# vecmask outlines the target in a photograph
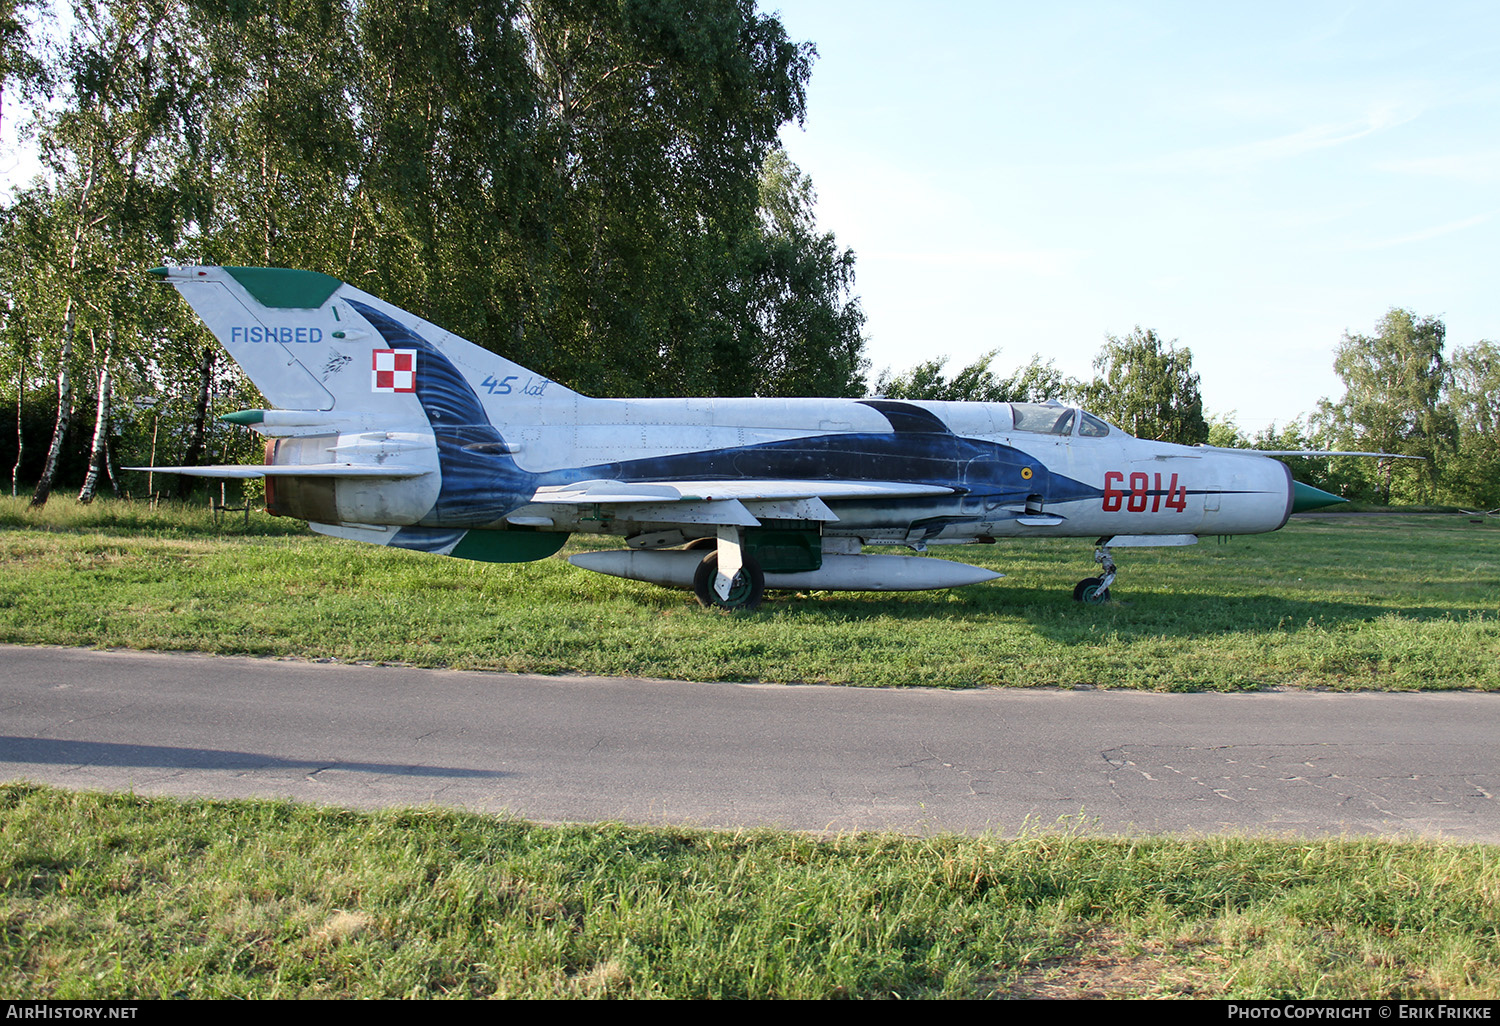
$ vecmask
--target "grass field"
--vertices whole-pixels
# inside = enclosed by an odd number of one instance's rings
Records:
[[[349,812],[266,802],[188,802],[68,793],[22,785],[0,785],[0,994],[35,998],[298,997],[1067,997],[1084,995],[1273,998],[1493,998],[1500,990],[1500,851],[1492,847],[1338,841],[1101,839],[1055,834],[1014,840],[876,835],[825,839],[782,833],[548,826],[444,811]]]
[[[361,813],[264,802],[190,802],[70,793],[18,783],[0,787],[0,994],[24,998],[279,997],[986,997],[1493,998],[1500,993],[1500,851],[1494,847],[1342,840],[1098,838],[1063,829],[1015,840],[869,835],[836,838],[604,826],[558,827],[436,810]],[[216,524],[205,510],[56,502],[40,515],[6,499],[0,503],[0,642],[130,647],[525,671],[626,674],[711,680],[823,681],[864,685],[1094,685],[1178,690],[1286,685],[1351,689],[1500,688],[1500,523],[1436,516],[1298,521],[1276,534],[1184,549],[1125,551],[1117,604],[1089,608],[1070,601],[1071,584],[1091,569],[1086,541],[967,547],[953,555],[1007,572],[1005,581],[945,593],[776,595],[754,615],[701,611],[687,594],[585,573],[557,558],[519,566],[489,566],[313,538],[295,523],[262,517]]]
[[[1281,685],[1343,689],[1500,689],[1500,522],[1451,515],[1297,520],[1280,532],[1181,549],[1121,550],[1116,603],[1094,608],[1070,601],[1071,585],[1094,568],[1086,539],[960,547],[940,553],[1003,571],[1007,579],[970,588],[918,593],[776,593],[754,614],[703,611],[687,593],[581,572],[559,556],[526,565],[479,564],[309,536],[297,523],[254,514],[248,531],[233,517],[216,526],[206,510],[105,502],[87,508],[59,500],[39,514],[10,498],[0,502],[0,642],[201,651],[526,672],[607,674],[706,680],[808,681],[873,686],[1109,686],[1166,690],[1258,688]]]

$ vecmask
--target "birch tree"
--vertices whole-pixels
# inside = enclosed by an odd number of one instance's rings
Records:
[[[1346,389],[1338,403],[1324,403],[1318,416],[1337,448],[1396,453],[1422,458],[1417,460],[1382,460],[1372,466],[1366,461],[1345,469],[1369,482],[1380,502],[1390,503],[1393,494],[1427,502],[1435,495],[1440,465],[1452,448],[1456,425],[1444,399],[1450,375],[1444,353],[1446,329],[1440,318],[1420,317],[1405,309],[1392,309],[1377,323],[1374,335],[1346,333],[1337,350],[1334,366]]]
[[[1192,350],[1161,339],[1154,330],[1137,327],[1124,337],[1106,336],[1106,343],[1094,361],[1096,377],[1082,388],[1083,403],[1094,412],[1115,423],[1136,437],[1191,445],[1207,441],[1209,428],[1204,416],[1199,374],[1192,370]]]

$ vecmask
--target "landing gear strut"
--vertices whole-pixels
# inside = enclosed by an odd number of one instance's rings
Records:
[[[1090,577],[1078,582],[1073,591],[1074,601],[1090,604],[1102,604],[1110,601],[1109,590],[1116,578],[1117,568],[1113,561],[1107,545],[1101,544],[1095,550],[1094,561],[1100,564],[1103,571],[1103,577]]]

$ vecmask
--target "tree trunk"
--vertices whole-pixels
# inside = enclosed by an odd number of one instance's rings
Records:
[[[76,316],[72,298],[67,301],[61,354],[59,359],[58,382],[58,409],[54,433],[42,474],[30,503],[31,508],[41,508],[47,502],[54,484],[59,460],[72,413],[72,389],[70,369],[74,328]]]
[[[100,476],[108,474],[107,466],[108,428],[110,413],[110,404],[112,344],[106,351],[98,382],[98,400],[94,433],[88,472],[78,497],[79,503],[88,504],[94,498]]]
[[[18,490],[18,477],[24,453],[23,408],[24,375],[18,371],[18,379],[16,421],[16,429],[17,449],[16,458],[12,471],[12,484],[11,491],[12,497],[16,497]]]
[[[27,348],[23,337],[17,359],[16,426],[16,458],[12,471],[12,483],[11,492],[13,498],[17,495],[19,474],[24,452],[23,405]]]
[[[199,466],[206,447],[206,439],[215,353],[213,346],[206,346],[200,364],[200,379],[190,440],[183,462],[184,466]],[[196,479],[179,475],[177,493],[179,498],[184,497],[193,487]]]
[[[111,433],[106,439],[105,466],[111,491],[115,498],[121,498],[122,492],[117,462],[116,440]],[[112,408],[109,416],[112,418]]]

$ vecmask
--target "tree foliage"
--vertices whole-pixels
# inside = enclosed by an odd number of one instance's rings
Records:
[[[0,5],[0,77],[29,87],[52,80],[60,103],[36,123],[47,174],[13,201],[0,220],[0,330],[15,342],[4,380],[21,406],[52,402],[60,448],[74,410],[88,410],[141,461],[147,420],[158,437],[157,462],[194,462],[236,446],[212,415],[244,397],[245,383],[203,330],[142,270],[167,261],[300,267],[329,272],[589,394],[859,395],[863,390],[863,315],[854,294],[854,256],[814,223],[812,185],[777,147],[779,128],[803,117],[814,50],[746,0],[442,0],[418,5],[357,0],[78,0],[70,39],[50,55],[13,31],[32,4]]]
[[[1422,462],[1361,457],[1279,457],[1290,466],[1296,479],[1351,499],[1387,503],[1393,501],[1424,503],[1435,501],[1488,508],[1500,507],[1500,349],[1486,340],[1445,355],[1446,328],[1441,320],[1393,308],[1377,323],[1375,335],[1344,334],[1334,366],[1346,384],[1341,400],[1323,399],[1315,413],[1247,437],[1229,417],[1212,419],[1210,444],[1276,450],[1342,450],[1399,453],[1423,457]]]
[[[1204,416],[1199,375],[1192,370],[1191,350],[1162,340],[1154,330],[1137,327],[1125,337],[1106,336],[1106,343],[1094,361],[1096,377],[1081,389],[1082,404],[1137,437],[1192,445],[1207,441],[1210,427]]]
[[[1481,341],[1473,345],[1455,350],[1450,363],[1449,409],[1456,427],[1456,450],[1449,459],[1443,475],[1444,492],[1451,501],[1493,509],[1500,506],[1500,347],[1489,341]]]
[[[795,395],[858,396],[864,392],[863,313],[853,296],[855,260],[852,250],[840,249],[832,233],[819,232],[813,212],[816,197],[810,179],[779,149],[771,150],[760,172],[757,223],[740,234],[735,262],[740,270],[727,284],[743,298],[743,315],[733,327],[732,340],[717,349],[715,388],[722,393],[791,396]]]
[[[41,0],[0,0],[0,119],[4,114],[4,103],[8,90],[25,98],[33,98],[47,87],[48,70],[43,55],[33,33],[34,24],[41,14]]]
[[[1078,383],[1063,376],[1052,361],[1043,362],[1038,354],[1009,376],[1001,377],[993,371],[992,366],[999,353],[998,349],[987,352],[949,378],[942,372],[949,358],[940,357],[920,363],[897,376],[886,369],[876,382],[876,394],[892,398],[927,400],[994,402],[1043,402],[1053,399],[1068,399],[1078,391]]]
[[[1340,464],[1344,472],[1385,503],[1394,495],[1410,500],[1431,501],[1436,492],[1440,465],[1453,448],[1455,425],[1445,400],[1449,375],[1444,353],[1446,327],[1438,318],[1419,318],[1407,310],[1392,309],[1378,322],[1373,336],[1345,333],[1333,365],[1345,385],[1343,399],[1322,404],[1317,417],[1333,448],[1394,453],[1421,458],[1421,462],[1402,460]]]
[[[176,241],[179,205],[169,179],[181,150],[183,99],[190,93],[193,73],[173,0],[76,0],[71,38],[54,58],[49,72],[62,94],[60,107],[39,117],[40,158],[48,176],[24,191],[14,206],[29,211],[26,230],[15,235],[45,296],[32,310],[51,309],[36,325],[35,341],[55,368],[57,412],[46,462],[33,495],[33,506],[45,503],[53,487],[75,405],[75,391],[92,391],[91,461],[82,498],[87,499],[101,478],[109,477],[112,394],[129,370],[139,376],[156,356],[133,345],[146,332],[151,312],[162,308],[162,299],[137,270],[159,261]],[[33,290],[14,277],[7,283],[13,297]]]

